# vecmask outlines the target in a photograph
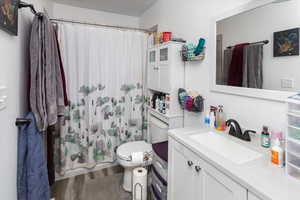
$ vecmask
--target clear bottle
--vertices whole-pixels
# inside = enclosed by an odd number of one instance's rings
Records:
[[[215,111],[213,110],[210,111],[210,116],[209,120],[210,124],[210,128],[213,129],[215,128],[216,117],[215,116]]]
[[[204,121],[205,128],[206,127],[210,127],[210,108],[208,108]]]

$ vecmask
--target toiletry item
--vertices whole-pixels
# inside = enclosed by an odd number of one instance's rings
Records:
[[[161,33],[163,32],[159,33],[160,40],[160,44],[164,43],[163,42],[163,33]]]
[[[156,92],[154,95],[153,93],[152,99],[152,103],[153,107],[152,108],[156,110],[157,109],[157,105],[156,102],[157,104],[157,99],[159,96]]]
[[[261,146],[265,148],[269,148],[271,144],[271,140],[270,135],[268,129],[268,127],[267,126],[263,126],[263,130],[261,134]]]
[[[166,97],[162,96],[161,103],[161,113],[163,113],[164,115],[165,111],[165,98]]]
[[[215,111],[212,109],[211,108],[210,115],[210,119],[209,117],[210,124],[210,128],[214,129],[215,127],[215,122],[216,120],[215,115]]]
[[[210,109],[208,109],[206,114],[205,117],[204,121],[205,127],[210,127]]]
[[[163,105],[162,97],[160,97],[159,100],[159,112],[162,113],[162,109]]]
[[[171,98],[169,94],[167,94],[165,100],[165,114],[169,114],[170,108],[170,102]]]
[[[150,108],[153,108],[153,96],[152,94],[149,101],[150,105],[149,104]]]
[[[276,139],[279,139],[280,143],[280,146],[284,149],[285,149],[285,145],[283,133],[282,131],[272,131],[271,134],[271,147],[273,147],[275,145],[276,141]]]
[[[160,108],[160,107],[159,103],[160,105],[160,100],[158,96],[157,95],[155,102],[155,108],[158,112]]]
[[[226,129],[226,118],[225,114],[223,110],[223,106],[221,105],[218,106],[218,111],[216,113],[216,129],[220,131],[225,131]]]
[[[165,110],[166,106],[165,108],[165,98],[163,95],[161,102],[161,113],[165,114],[166,113]]]
[[[154,44],[156,45],[160,44],[160,34],[158,33],[154,33]]]
[[[284,167],[285,163],[285,154],[284,150],[281,145],[280,139],[280,135],[278,134],[275,139],[274,142],[273,146],[271,150],[271,156],[272,154],[271,162],[275,165],[279,167]]]

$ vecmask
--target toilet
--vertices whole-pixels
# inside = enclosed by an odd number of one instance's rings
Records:
[[[168,128],[169,130],[168,124],[161,119],[153,115],[150,115],[149,120],[149,134],[147,139],[151,143],[147,143],[143,141],[130,142],[120,145],[117,149],[117,161],[124,169],[123,187],[125,191],[132,192],[132,175],[133,169],[142,166],[147,166],[152,164],[152,159],[153,155],[152,144],[163,142],[168,140]],[[131,157],[132,153],[136,153],[139,152],[143,152],[145,156],[147,154],[149,159],[147,162],[135,163],[131,162]]]
[[[117,148],[117,160],[120,165],[124,168],[123,187],[125,191],[131,192],[132,190],[132,175],[133,169],[134,169],[141,166],[146,166],[151,164],[152,156],[152,145],[143,141],[138,141],[134,142],[130,142],[123,144]],[[131,154],[136,152],[143,152],[145,156],[146,156],[150,159],[146,162],[136,163],[137,162],[133,163],[131,160]]]

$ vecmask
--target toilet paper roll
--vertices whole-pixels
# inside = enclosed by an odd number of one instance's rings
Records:
[[[142,152],[134,152],[131,154],[132,162],[133,163],[142,164],[144,160],[144,153]]]
[[[147,200],[147,170],[144,168],[137,168],[133,170],[133,179],[132,184],[133,182],[132,189],[133,193],[132,194],[133,200]]]

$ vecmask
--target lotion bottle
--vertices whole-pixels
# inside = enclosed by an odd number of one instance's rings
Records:
[[[271,150],[272,154],[272,158],[271,160],[273,164],[277,166],[282,168],[283,166],[284,168],[285,161],[284,163],[285,159],[284,156],[285,154],[283,148],[282,149],[281,144],[279,138],[276,138],[274,142],[274,144]]]

